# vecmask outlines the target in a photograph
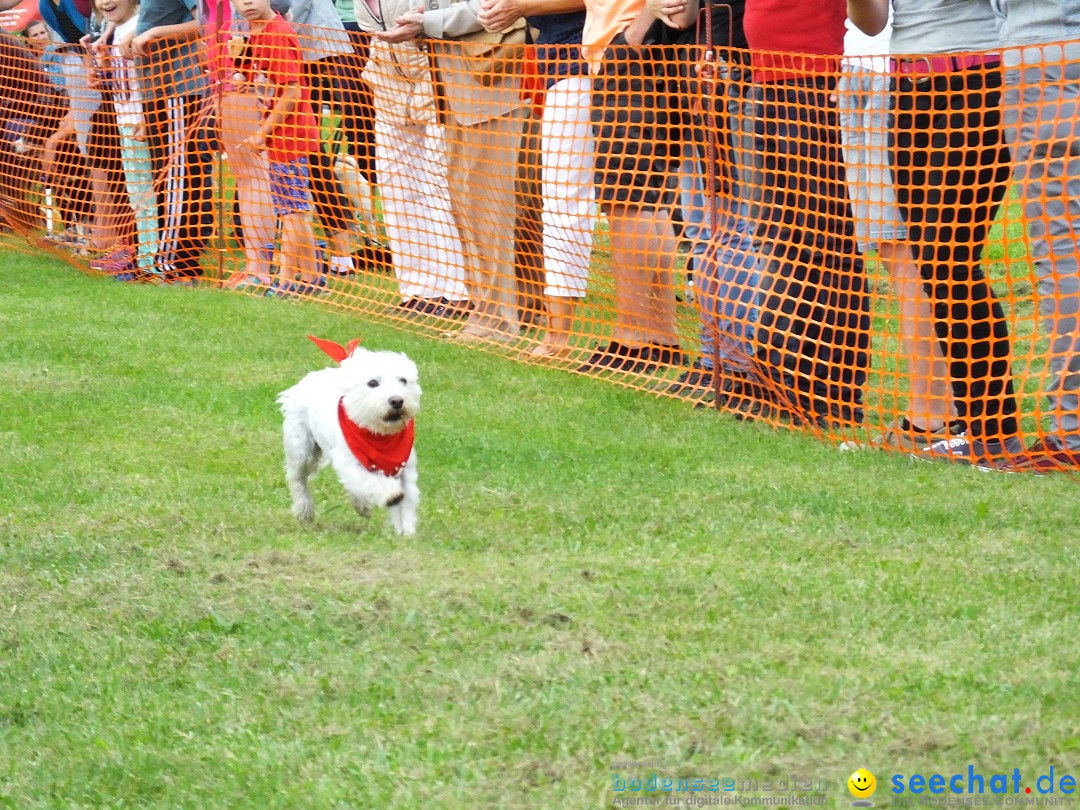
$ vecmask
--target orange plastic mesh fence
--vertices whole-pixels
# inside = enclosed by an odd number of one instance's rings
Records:
[[[304,298],[540,364],[544,363],[864,447],[918,451],[940,438],[963,459],[1014,469],[1077,466],[1080,348],[1077,224],[1080,220],[1080,142],[1076,66],[1062,62],[1060,46],[1028,63],[1015,90],[1002,81],[1008,71],[996,54],[845,60],[829,73],[796,70],[786,81],[754,81],[744,52],[716,59],[699,47],[611,50],[592,76],[577,63],[539,67],[525,42],[387,44],[320,29],[302,32],[321,57],[308,62],[285,33],[251,34],[235,26],[218,37],[136,44],[133,63],[122,48],[86,56],[78,46],[34,52],[15,36],[0,39],[0,210],[7,225],[83,268],[136,282],[213,284],[249,295]]]

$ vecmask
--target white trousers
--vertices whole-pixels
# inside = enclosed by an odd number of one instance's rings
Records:
[[[375,131],[380,188],[385,222],[402,299],[443,297],[450,301],[462,301],[469,298],[464,281],[464,259],[460,235],[453,218],[447,181],[446,143],[443,128],[437,124],[389,123],[376,110]]]
[[[559,81],[547,91],[541,125],[541,142],[543,255],[546,274],[545,294],[550,297],[580,298],[585,296],[591,256],[596,208],[594,197],[594,144],[590,118],[592,98],[591,79],[587,76],[572,76]]]

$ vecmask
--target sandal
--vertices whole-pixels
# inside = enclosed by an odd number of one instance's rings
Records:
[[[224,289],[241,290],[253,287],[269,287],[271,284],[271,278],[241,271],[232,274],[224,281],[222,285]]]

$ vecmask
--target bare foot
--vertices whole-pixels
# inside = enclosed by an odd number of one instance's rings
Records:
[[[570,356],[574,349],[566,343],[552,342],[545,340],[531,349],[528,354],[532,357],[537,358],[564,358]]]
[[[483,327],[471,326],[453,334],[456,340],[467,342],[476,342],[491,341],[503,343],[510,343],[517,339],[519,335],[503,330]]]

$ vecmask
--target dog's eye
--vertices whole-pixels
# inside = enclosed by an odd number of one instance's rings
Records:
[[[379,386],[379,379],[370,379],[367,384],[369,388],[375,388]]]
[[[401,377],[400,376],[399,381],[402,385],[407,385],[408,381],[405,377]]]

